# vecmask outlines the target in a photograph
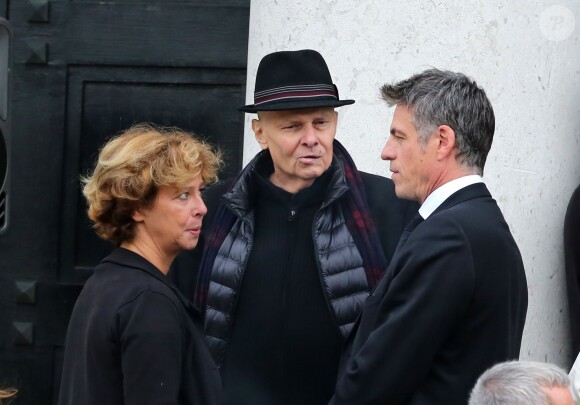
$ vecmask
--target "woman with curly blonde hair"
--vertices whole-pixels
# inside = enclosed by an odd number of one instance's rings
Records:
[[[98,236],[117,245],[112,253],[103,260],[86,283],[75,305],[67,333],[59,404],[212,404],[220,402],[221,384],[219,373],[205,345],[200,315],[166,276],[173,260],[179,252],[195,248],[200,235],[202,220],[207,211],[201,196],[202,186],[216,180],[220,158],[207,144],[176,128],[161,128],[143,124],[133,127],[107,143],[101,151],[93,174],[85,179],[83,193],[88,203],[88,215]]]

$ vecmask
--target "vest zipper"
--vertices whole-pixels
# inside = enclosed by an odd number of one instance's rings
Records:
[[[289,240],[290,242],[287,248],[287,258],[283,269],[284,275],[282,290],[282,312],[281,319],[286,321],[282,321],[282,339],[285,340],[283,345],[286,349],[289,343],[286,341],[288,329],[287,321],[288,318],[287,313],[288,309],[287,296],[287,285],[289,273],[293,267],[293,260],[294,254],[293,250],[296,245],[295,241],[297,236],[296,233],[296,227],[297,213],[295,209],[291,208],[287,219],[288,223],[288,229],[290,236]],[[281,365],[280,369],[282,382],[285,378],[285,369],[287,357],[287,353],[284,349],[281,354]]]

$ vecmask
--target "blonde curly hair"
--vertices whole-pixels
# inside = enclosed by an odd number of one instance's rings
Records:
[[[17,390],[14,388],[7,388],[3,389],[0,389],[0,405],[2,404],[2,399],[7,399],[12,398],[17,394]],[[7,401],[10,402],[12,401]]]
[[[205,185],[217,180],[217,172],[222,163],[220,153],[203,141],[195,138],[191,134],[176,128],[157,127],[151,124],[137,124],[108,141],[101,150],[93,173],[81,180],[84,185],[83,192],[88,204],[88,215],[98,236],[119,245],[123,242],[133,240],[135,223],[131,217],[137,208],[150,206],[153,201],[160,186],[168,186],[181,187],[200,176]]]

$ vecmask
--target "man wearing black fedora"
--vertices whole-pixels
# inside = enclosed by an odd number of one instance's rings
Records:
[[[175,280],[205,314],[205,331],[210,349],[222,373],[227,404],[322,404],[328,402],[333,393],[343,341],[352,328],[366,298],[380,279],[395,249],[405,224],[418,208],[415,204],[396,198],[392,180],[358,171],[349,154],[335,138],[338,115],[334,108],[354,103],[354,100],[341,100],[322,55],[312,50],[273,52],[263,58],[258,68],[253,104],[240,107],[241,111],[259,114],[252,122],[253,131],[262,149],[235,179],[219,183],[208,190],[204,196],[208,209],[198,249],[180,260],[172,272]],[[192,270],[197,271],[193,281]]]

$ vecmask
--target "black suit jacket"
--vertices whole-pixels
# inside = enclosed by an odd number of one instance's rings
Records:
[[[83,405],[146,404],[219,404],[221,400],[221,384],[219,372],[206,346],[202,333],[201,317],[168,279],[154,266],[138,254],[122,248],[116,248],[97,268],[85,285],[76,303],[67,332],[59,404]]]
[[[466,404],[471,389],[482,372],[495,363],[518,357],[527,308],[527,285],[521,256],[502,214],[483,183],[478,183],[460,190],[451,196],[425,221],[420,220],[404,233],[387,272],[365,304],[363,312],[348,341],[335,394],[330,404]]]

